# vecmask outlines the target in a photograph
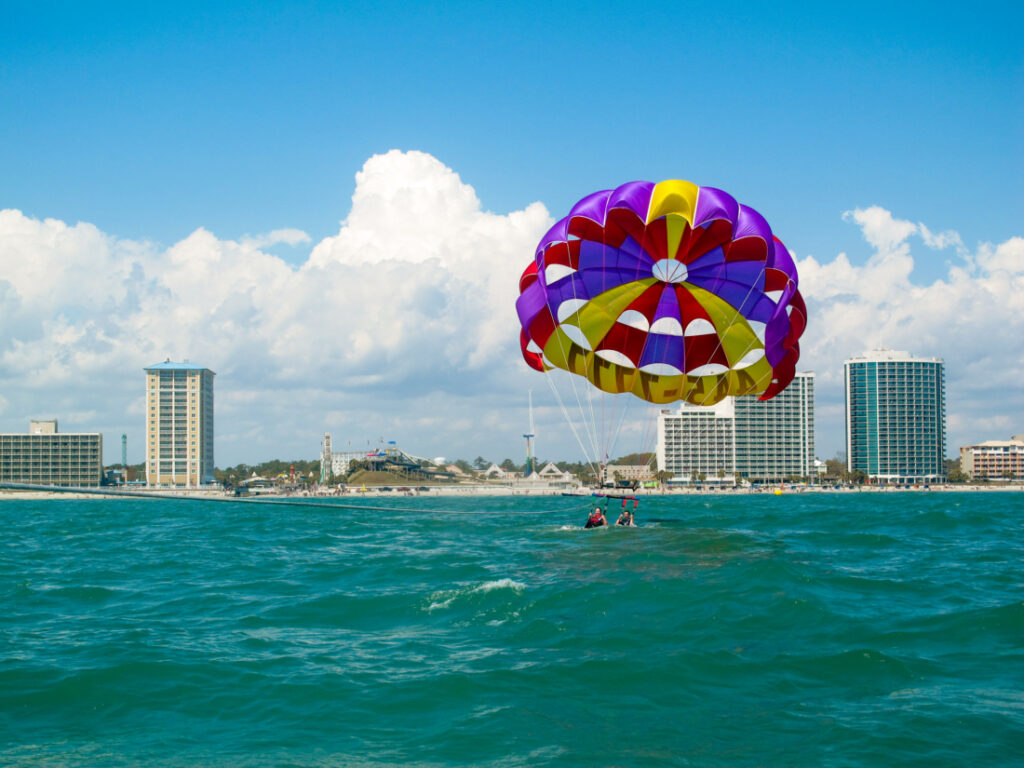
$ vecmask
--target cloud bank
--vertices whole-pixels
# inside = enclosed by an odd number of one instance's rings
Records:
[[[217,464],[316,455],[322,431],[333,431],[336,445],[398,438],[426,451],[438,445],[454,456],[480,436],[480,428],[504,428],[503,398],[524,399],[529,372],[520,367],[514,308],[519,273],[552,219],[540,202],[503,216],[484,211],[472,188],[435,158],[424,153],[392,151],[369,159],[357,176],[351,211],[336,234],[315,244],[305,262],[294,267],[266,250],[273,245],[309,243],[309,236],[297,230],[279,230],[233,242],[200,228],[170,248],[112,237],[90,224],[33,219],[14,209],[0,214],[0,426],[22,432],[30,418],[57,415],[64,429],[103,430],[108,460],[119,455],[121,432],[129,434],[131,461],[142,455],[144,367],[168,358],[196,362],[216,371]]]
[[[108,462],[120,457],[120,433],[129,435],[129,462],[142,460],[144,366],[169,358],[199,363],[216,371],[217,465],[317,455],[321,433],[331,430],[337,449],[395,438],[414,454],[497,458],[520,456],[527,389],[536,389],[542,453],[553,458],[578,458],[578,451],[556,408],[544,406],[545,385],[520,361],[514,305],[519,274],[553,219],[541,202],[504,215],[486,212],[472,187],[428,153],[393,151],[370,158],[357,174],[351,209],[336,234],[313,244],[306,233],[289,228],[227,241],[202,228],[169,247],[115,237],[90,224],[33,219],[17,210],[0,210],[0,431],[24,431],[30,418],[58,417],[64,430],[103,431]],[[853,264],[844,252],[824,263],[810,256],[798,261],[802,289],[811,313],[800,368],[817,372],[819,454],[829,456],[842,445],[842,360],[883,345],[946,359],[951,454],[961,443],[1023,432],[1024,319],[1024,237],[967,249],[955,231],[933,231],[874,206],[845,213],[875,252],[864,264]],[[915,259],[946,259],[945,275],[929,284],[914,283]],[[294,265],[269,252],[275,245],[310,246],[307,258]]]
[[[903,349],[917,355],[939,357],[945,360],[948,429],[947,456],[956,454],[960,445],[987,439],[1002,439],[1024,432],[1024,258],[1024,238],[1014,237],[999,245],[983,243],[971,253],[954,230],[934,234],[923,224],[898,219],[885,209],[875,206],[846,212],[843,218],[857,225],[874,252],[864,265],[854,266],[843,252],[826,264],[809,257],[798,261],[801,289],[807,301],[810,323],[801,343],[801,364],[816,370],[819,399],[818,426],[819,444],[829,456],[842,445],[843,360],[862,352],[880,348]],[[912,278],[916,260],[946,258],[944,275],[928,284],[915,283]]]

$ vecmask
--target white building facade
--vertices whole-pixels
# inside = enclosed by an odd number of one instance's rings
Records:
[[[705,407],[684,403],[676,410],[665,410],[659,415],[657,457],[658,469],[670,472],[675,482],[706,482],[731,484],[740,480],[772,482],[793,478],[815,477],[814,434],[814,373],[797,373],[792,383],[772,400],[762,402],[754,397],[728,398],[712,406]]]
[[[726,399],[712,406],[704,407],[683,403],[678,410],[663,410],[658,417],[658,442],[656,450],[658,468],[672,474],[670,481],[695,483],[707,479],[734,482],[735,451],[734,434],[735,423],[732,399]]]
[[[761,401],[754,397],[733,398],[735,412],[736,472],[741,478],[777,481],[790,477],[816,477],[815,452],[814,373],[799,373],[785,389],[769,401]]]

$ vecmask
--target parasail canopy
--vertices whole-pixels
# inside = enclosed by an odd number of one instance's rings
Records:
[[[521,348],[527,364],[542,372],[556,367],[585,378],[605,393],[631,393],[654,404],[683,400],[707,406],[728,396],[757,394],[764,401],[780,393],[794,378],[806,313],[792,257],[761,215],[720,190],[680,180],[656,182],[637,181],[586,196],[546,233],[520,280],[520,294],[516,306],[521,325]]]

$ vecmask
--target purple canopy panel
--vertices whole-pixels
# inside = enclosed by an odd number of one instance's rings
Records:
[[[786,308],[793,296],[798,291],[794,281],[790,279],[787,282],[775,304],[775,308],[773,312],[773,317],[780,315],[787,317]]]
[[[574,205],[569,214],[568,219],[579,217],[589,219],[603,226],[605,222],[609,198],[612,194],[612,190],[603,190],[586,196]]]
[[[766,325],[765,338],[766,358],[769,364],[774,367],[785,356],[786,350],[781,345],[789,331],[789,323],[788,316],[784,311],[781,315],[777,315]]]
[[[715,219],[724,219],[732,222],[736,221],[739,205],[733,197],[724,191],[709,187],[699,187],[693,225],[698,226]]]
[[[783,272],[787,275],[794,284],[797,283],[797,271],[789,251],[780,240],[774,240],[769,251],[770,266]]]
[[[649,333],[641,355],[638,367],[654,364],[666,364],[674,366],[681,371],[685,371],[684,356],[684,338],[680,336],[654,333]]]
[[[722,280],[712,280],[708,281],[698,280],[689,280],[695,285],[713,294],[733,307],[738,308],[744,304],[748,297],[756,293],[756,289],[748,285]]]
[[[739,210],[732,235],[734,240],[749,236],[757,236],[764,240],[767,245],[773,243],[771,230],[766,220],[756,210],[741,204]]]
[[[557,317],[557,309],[564,302],[571,299],[580,299],[588,302],[592,296],[584,282],[580,272],[572,275],[567,279],[559,282],[553,287],[547,287],[546,300],[553,316]]]
[[[539,281],[535,281],[520,295],[516,302],[516,310],[523,328],[528,328],[533,320],[545,305],[547,298],[545,288]]]
[[[582,241],[580,245],[580,251],[578,267],[579,271],[614,268],[631,270],[634,280],[640,272],[649,273],[649,257],[645,262],[634,255],[616,248],[592,241]],[[645,273],[645,277],[650,275]]]
[[[753,303],[748,310],[744,308],[744,312],[747,319],[767,324],[773,317],[776,307],[775,303],[762,293],[751,294]]]
[[[663,285],[662,290],[652,323],[663,318],[671,317],[679,321],[681,313],[674,285]]]
[[[716,275],[718,270],[725,264],[725,255],[722,247],[716,247],[686,265],[687,269],[688,275],[698,274],[706,277],[710,277]]]
[[[727,274],[725,270],[726,264],[723,248],[716,248],[687,265],[687,282],[699,285],[708,290],[713,290],[718,281],[725,280]]]
[[[750,291],[741,304],[736,307],[740,315],[746,320],[759,320],[756,316],[758,306],[764,303],[771,303],[759,290],[755,289]],[[771,314],[767,314],[767,320],[758,321],[763,322],[767,325],[771,318]]]
[[[568,230],[569,219],[566,217],[555,223],[541,239],[535,253],[535,259],[539,266],[543,266],[541,258],[543,254],[551,244],[559,242],[567,242],[569,237]]]
[[[655,184],[641,180],[621,185],[614,190],[609,200],[608,208],[626,208],[635,213],[641,220],[645,220],[650,205],[650,201]]]
[[[626,283],[630,283],[636,281],[636,269],[622,269],[611,266],[607,267],[598,267],[579,272],[590,296],[594,296]]]
[[[758,262],[734,262],[726,264],[719,277],[728,281],[750,286],[762,293],[765,287],[765,268],[763,264]]]
[[[623,252],[635,257],[649,268],[653,264],[653,260],[650,254],[642,248],[640,244],[631,236],[627,236],[620,247]]]

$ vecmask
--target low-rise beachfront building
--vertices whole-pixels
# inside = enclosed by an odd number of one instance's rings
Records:
[[[575,475],[559,468],[552,462],[548,462],[544,467],[523,478],[515,479],[513,488],[554,489],[561,489],[566,490],[580,487],[580,481]]]
[[[618,483],[640,484],[654,481],[654,471],[649,464],[635,465],[624,465],[608,464],[604,469],[602,480],[603,485]]]
[[[1015,435],[1008,441],[991,440],[975,445],[960,447],[960,460],[961,470],[972,479],[998,480],[1019,479],[1024,478],[1024,434]]]
[[[561,469],[552,462],[548,462],[545,466],[535,473],[539,478],[553,484],[569,486],[574,486],[579,484],[579,480],[571,473]]]
[[[917,358],[904,351],[877,350],[845,361],[847,469],[851,472],[862,472],[874,482],[898,484],[940,482],[945,480],[945,427],[944,364],[940,358]]]
[[[482,479],[504,481],[511,480],[519,476],[517,472],[506,470],[495,463],[491,463],[489,467],[482,471],[480,475]]]
[[[10,482],[68,487],[85,487],[100,486],[102,478],[102,435],[98,433],[59,433],[57,420],[31,420],[29,433],[0,433],[0,482]]]
[[[818,482],[822,481],[827,473],[827,463],[816,458],[813,463],[813,476]]]

